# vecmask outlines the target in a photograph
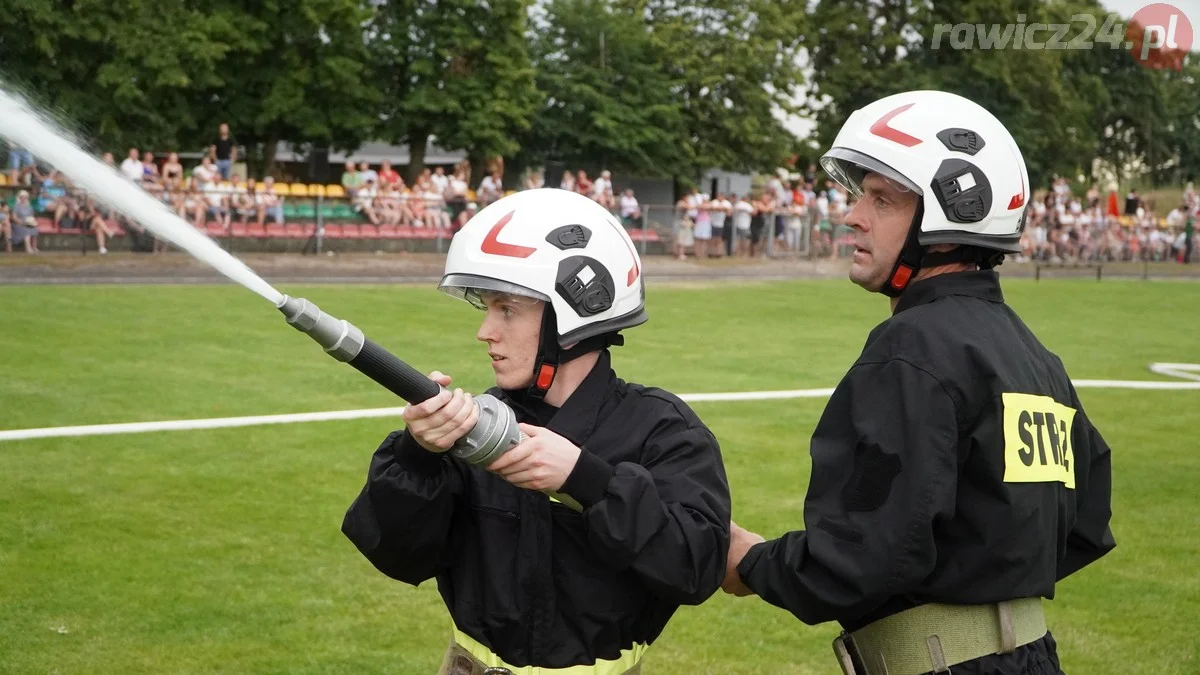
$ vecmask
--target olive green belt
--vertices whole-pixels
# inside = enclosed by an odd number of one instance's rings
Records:
[[[951,666],[993,654],[1008,653],[1045,635],[1047,631],[1041,598],[1026,598],[988,605],[957,605],[929,604],[916,607],[882,619],[851,633],[844,633],[834,641],[834,650],[845,675],[917,675],[949,672]]]

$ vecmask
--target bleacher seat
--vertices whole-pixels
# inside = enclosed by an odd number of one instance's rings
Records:
[[[37,227],[39,234],[53,234],[60,231],[58,227],[56,227],[51,219],[43,218],[37,218]],[[76,227],[71,229],[78,233],[79,229],[80,228]]]
[[[315,226],[310,224],[307,225],[298,223],[288,223],[285,227],[286,236],[289,238],[306,238],[310,235],[305,232],[311,228],[315,228]]]
[[[362,237],[358,225],[354,224],[346,224],[342,226],[342,234],[343,238],[352,239],[357,239]]]
[[[209,222],[206,226],[206,233],[211,237],[219,237],[224,236],[228,233],[224,230],[223,226],[218,223]]]
[[[289,195],[296,197],[308,197],[309,195],[308,187],[306,184],[296,183],[289,186]]]
[[[8,186],[8,176],[4,173],[0,173],[0,186]]]
[[[234,237],[246,237],[248,233],[247,230],[247,226],[243,225],[239,223],[233,223],[231,227],[231,232]]]
[[[322,197],[326,195],[326,189],[324,185],[316,184],[312,184],[308,186],[308,192],[310,196],[317,197]]]
[[[247,226],[247,236],[262,238],[268,236],[266,229],[264,226],[256,222],[257,223],[252,223]]]
[[[398,229],[396,225],[387,224],[379,225],[378,232],[380,238],[389,239],[395,239],[400,238],[398,235]]]
[[[343,235],[342,230],[342,226],[337,224],[326,224],[324,227],[324,236],[328,238],[334,238],[332,239],[342,238]]]
[[[335,185],[327,185],[325,193],[326,197],[333,198],[345,198],[345,193],[344,188],[340,185],[333,184]]]

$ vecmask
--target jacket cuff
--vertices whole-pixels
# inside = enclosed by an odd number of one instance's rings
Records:
[[[564,483],[561,491],[577,500],[580,504],[586,508],[602,500],[610,480],[615,473],[614,467],[603,459],[585,449],[581,449],[581,453],[572,471]]]
[[[417,473],[431,475],[440,472],[442,466],[443,454],[430,452],[421,446],[407,430],[398,435],[393,444],[393,453],[398,463],[407,470]]]
[[[742,582],[756,594],[761,595],[752,583],[753,571],[760,558],[768,552],[771,541],[757,543],[747,550],[746,554],[737,566],[737,572]]]

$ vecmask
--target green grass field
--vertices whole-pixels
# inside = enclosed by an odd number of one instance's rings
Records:
[[[0,442],[0,673],[433,673],[449,638],[449,622],[432,581],[417,589],[391,581],[373,570],[338,530],[345,509],[361,487],[372,451],[399,420],[375,420]],[[399,405],[395,398],[351,369],[330,359],[258,297],[237,287],[0,287],[0,429],[298,412]],[[1200,391],[1082,390],[1082,402],[1114,450],[1114,553],[1061,584],[1048,613],[1068,674],[1200,673],[1200,497]],[[627,346],[614,350],[621,376],[683,393],[831,387],[855,358],[869,329],[886,316],[886,304],[843,281],[693,284],[651,288],[648,300],[650,323],[628,333]],[[1005,285],[1010,301],[1077,379],[1161,379],[1146,370],[1151,361],[1200,362],[1200,286],[1182,282],[1012,281]],[[647,673],[837,673],[829,648],[836,626],[810,627],[754,598],[734,599],[719,593],[702,606],[682,608],[646,660]],[[825,402],[805,400],[694,404],[720,440],[733,489],[735,520],[769,537],[800,527],[809,468],[807,441]],[[348,320],[422,370],[442,369],[476,392],[488,386],[489,364],[474,336],[479,313],[426,287],[283,287]]]

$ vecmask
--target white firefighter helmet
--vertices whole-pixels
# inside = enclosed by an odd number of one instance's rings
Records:
[[[828,175],[858,197],[861,193],[861,181],[868,172],[879,174],[915,192],[922,199],[923,213],[917,236],[920,245],[961,244],[1005,252],[1017,252],[1030,192],[1026,164],[1012,135],[992,113],[969,99],[948,92],[923,90],[901,93],[881,99],[853,112],[820,162]]]
[[[563,347],[588,338],[615,332],[646,322],[643,279],[640,257],[624,227],[612,214],[588,197],[561,189],[545,188],[523,191],[504,197],[481,210],[453,237],[439,289],[455,297],[479,304],[478,293],[489,290],[526,296],[549,302],[555,312],[558,344]]]

